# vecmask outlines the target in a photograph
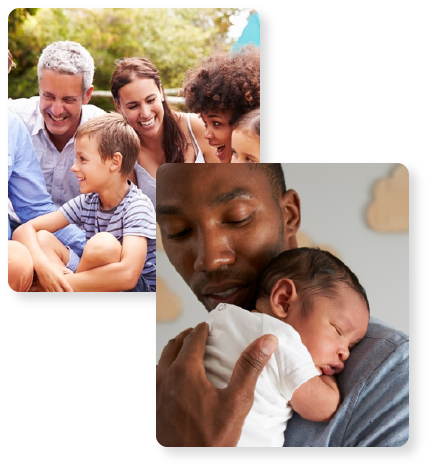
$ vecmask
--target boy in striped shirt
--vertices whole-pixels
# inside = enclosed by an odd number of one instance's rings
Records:
[[[41,291],[155,291],[156,263],[156,235],[155,212],[152,202],[127,177],[132,172],[140,149],[139,139],[133,129],[120,114],[110,113],[91,119],[78,128],[75,137],[76,162],[71,168],[78,180],[81,194],[65,204],[56,211],[36,218],[20,226],[14,233],[14,238],[27,246],[33,258],[34,268]],[[81,258],[55,238],[52,233],[70,224],[75,224],[86,232],[87,241]]]

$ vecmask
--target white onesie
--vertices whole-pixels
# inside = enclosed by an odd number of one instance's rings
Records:
[[[261,313],[250,312],[236,306],[222,303],[208,315],[209,333],[204,360],[207,378],[219,389],[226,387],[230,380],[235,364],[242,352],[251,342],[265,334],[272,334],[278,337],[279,345],[257,380],[253,406],[245,421],[240,439],[237,446],[254,447],[282,447],[284,443],[284,432],[288,421],[294,412],[289,403],[293,393],[300,385],[319,374],[306,347],[302,344],[300,336],[292,327],[277,319]]]

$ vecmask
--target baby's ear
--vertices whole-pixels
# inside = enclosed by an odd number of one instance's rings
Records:
[[[297,300],[298,295],[296,289],[294,282],[290,279],[283,278],[277,281],[277,282],[273,288],[270,297],[270,304],[272,311],[276,317],[280,319],[284,319],[288,317],[292,303]]]

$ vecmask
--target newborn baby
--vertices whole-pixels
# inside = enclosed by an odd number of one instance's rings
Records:
[[[279,345],[258,379],[253,406],[245,421],[238,446],[258,447],[283,446],[285,426],[295,410],[305,419],[321,422],[330,421],[340,404],[340,395],[335,375],[341,372],[352,348],[366,335],[369,318],[369,305],[365,291],[352,271],[340,260],[328,252],[313,248],[298,248],[284,252],[270,262],[261,275],[257,295],[256,308],[250,312],[233,305],[221,303],[208,315],[209,333],[204,361],[207,377],[218,388],[226,388],[240,354],[251,342],[265,334],[272,334],[278,337]]]

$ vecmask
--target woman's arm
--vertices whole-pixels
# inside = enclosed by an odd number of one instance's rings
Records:
[[[340,404],[341,396],[335,376],[330,376],[323,375],[316,376],[304,383],[298,388],[294,392],[290,402],[293,409],[302,417],[308,420],[319,422],[327,422],[333,417]]]

